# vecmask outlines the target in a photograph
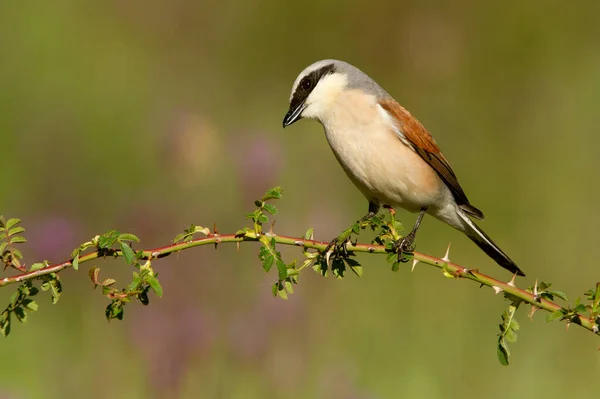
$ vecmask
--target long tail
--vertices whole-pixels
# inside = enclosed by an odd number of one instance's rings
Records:
[[[484,232],[464,213],[459,211],[458,214],[465,223],[465,233],[473,242],[502,267],[521,276],[526,276],[519,268],[492,240],[488,235]]]

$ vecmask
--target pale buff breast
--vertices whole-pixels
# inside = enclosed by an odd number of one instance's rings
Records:
[[[322,120],[328,141],[336,157],[349,177],[369,201],[378,202],[382,205],[398,206],[413,212],[439,201],[440,197],[449,195],[449,191],[433,169],[417,154],[403,143],[381,116],[377,107],[375,98],[356,91],[346,91],[333,106],[326,120]]]

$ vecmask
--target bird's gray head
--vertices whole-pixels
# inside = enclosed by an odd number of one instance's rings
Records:
[[[343,61],[328,59],[315,62],[302,71],[295,80],[290,97],[290,108],[283,121],[283,127],[288,126],[302,118],[311,118],[320,119],[330,108],[331,104],[335,102],[345,90],[354,89],[359,89],[370,95],[374,95],[377,99],[389,96],[374,80],[357,68]]]

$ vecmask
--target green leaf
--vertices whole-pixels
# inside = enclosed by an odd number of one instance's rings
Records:
[[[547,291],[548,294],[555,296],[565,301],[568,301],[568,297],[567,296],[564,292],[560,291]]]
[[[328,266],[325,257],[318,257],[314,265],[312,266],[313,270],[325,277],[327,276]]]
[[[79,266],[79,254],[78,254],[73,258],[72,263],[72,265],[73,269],[77,271]]]
[[[24,228],[19,226],[20,227],[15,227],[11,229],[8,231],[8,235],[11,236],[16,235],[16,234],[24,232],[25,230]]]
[[[127,241],[140,242],[139,238],[135,235],[130,233],[123,233],[119,235],[118,240],[123,241]]]
[[[516,331],[520,329],[520,325],[518,321],[514,318],[514,317],[510,319],[509,328],[515,331]]]
[[[265,272],[269,272],[275,260],[275,258],[273,254],[270,249],[265,246],[262,246],[259,251],[259,258],[263,264],[263,268]]]
[[[293,286],[292,282],[286,279],[286,281],[284,283],[285,289],[289,294],[293,294],[294,293]]]
[[[98,238],[98,247],[104,249],[108,249],[112,247],[117,240],[120,234],[117,230],[112,230],[102,235]]]
[[[146,275],[145,280],[149,285],[155,293],[157,296],[162,297],[163,295],[163,289],[157,278],[153,275]]]
[[[262,201],[266,201],[272,199],[281,199],[283,195],[283,189],[279,186],[267,190],[266,194],[262,197]]]
[[[264,203],[262,206],[262,209],[272,215],[276,215],[278,211],[278,209],[273,205],[268,203]]]
[[[21,251],[17,250],[18,249],[13,249],[12,252],[14,258],[22,259],[22,255]]]
[[[280,256],[277,256],[276,260],[276,264],[278,271],[278,278],[281,280],[285,280],[287,276],[287,266],[283,261]],[[279,255],[278,251],[277,254]]]
[[[504,366],[508,366],[509,364],[509,356],[510,354],[507,346],[504,344],[502,340],[499,340],[497,350],[497,354],[499,362]]]
[[[560,310],[555,311],[548,315],[546,319],[547,322],[550,322],[563,317],[564,316],[564,312],[561,308]]]
[[[314,228],[309,228],[304,235],[304,239],[309,240],[309,239],[312,240],[313,238]],[[0,252],[1,254],[1,250]]]
[[[500,363],[505,366],[509,364],[509,360],[510,352],[508,348],[508,342],[513,343],[517,341],[517,335],[516,331],[521,327],[514,317],[517,310],[521,302],[518,302],[512,302],[508,309],[501,315],[502,322],[499,326],[500,330],[500,334],[498,336],[498,342],[497,353]]]
[[[585,313],[587,309],[586,310],[586,306],[582,304],[578,304],[573,310],[577,313]]]
[[[15,291],[11,296],[10,301],[10,306],[14,307],[17,303],[18,302],[21,295],[19,291]]]
[[[30,271],[35,271],[43,268],[44,266],[44,264],[42,263],[35,263],[30,266]]]
[[[53,273],[44,277],[47,279],[45,283],[42,284],[42,290],[50,290],[52,297],[52,304],[56,304],[61,296],[62,290],[62,285],[56,274]]]
[[[0,316],[0,330],[5,337],[6,337],[10,334],[11,328],[11,321],[10,312],[6,309]]]
[[[4,254],[5,250],[8,245],[8,242],[3,242],[1,243],[0,244],[0,255]]]
[[[281,298],[287,301],[288,297],[287,293],[281,281],[275,284],[277,284],[277,295]]]
[[[246,218],[249,219],[253,220],[255,223],[258,219],[258,216],[262,213],[260,209],[258,209],[246,215]]]
[[[505,332],[504,336],[505,336],[506,341],[510,342],[511,343],[515,343],[517,340],[517,335],[515,331],[511,328],[508,328]]]
[[[108,321],[115,319],[121,320],[123,319],[123,315],[124,309],[123,310],[124,303],[119,299],[114,299],[107,307],[105,311],[105,315]]]
[[[38,304],[33,300],[29,299],[25,299],[22,304],[25,308],[31,311],[37,311],[38,309]]]
[[[9,230],[21,222],[21,219],[15,218],[11,218],[5,223],[4,227]]]
[[[345,274],[346,267],[344,261],[340,258],[334,258],[332,262],[331,263],[331,268],[332,274],[338,278],[343,278]]]
[[[177,243],[184,239],[184,238],[188,236],[188,233],[181,233],[177,235],[176,235],[174,239],[173,238],[173,243]]]
[[[346,263],[350,268],[358,277],[362,277],[363,273],[363,268],[359,262],[356,259],[352,258],[343,258]]]
[[[25,243],[28,241],[22,236],[11,236],[9,240],[10,243],[13,244],[21,243]]]
[[[120,245],[122,252],[127,264],[131,265],[135,264],[137,260],[135,252],[133,250],[129,244],[125,242],[120,242]]]
[[[23,323],[27,322],[27,314],[23,308],[19,306],[20,307],[16,307],[13,312],[17,318],[18,321]]]

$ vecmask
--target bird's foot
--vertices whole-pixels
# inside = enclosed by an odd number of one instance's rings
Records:
[[[347,249],[347,244],[350,240],[349,236],[344,238],[340,236],[333,239],[327,246],[323,251],[323,254],[329,259],[333,254],[333,257],[348,257],[349,255]]]
[[[408,262],[409,258],[404,255],[411,254],[415,248],[413,244],[416,235],[415,232],[412,232],[395,242],[392,248],[398,255],[398,261],[403,263]]]

